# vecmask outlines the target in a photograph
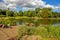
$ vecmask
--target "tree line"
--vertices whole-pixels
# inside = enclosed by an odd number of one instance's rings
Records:
[[[55,12],[51,9],[53,8],[41,8],[43,9],[39,8],[35,8],[35,10],[31,10],[25,11],[23,12],[22,10],[18,11],[19,12],[14,11],[7,9],[9,10],[4,10],[0,9],[0,17],[14,17],[21,16],[19,17],[23,16],[30,17],[34,17],[47,18],[56,18],[60,17],[60,12]]]

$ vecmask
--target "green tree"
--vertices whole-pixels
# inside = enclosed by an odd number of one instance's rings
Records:
[[[0,16],[2,14],[2,10],[0,8]]]
[[[30,14],[32,13],[29,9],[27,12],[27,16],[29,17],[33,16]]]
[[[23,13],[21,9],[18,13],[19,16],[23,16]]]
[[[6,17],[10,16],[11,18],[13,16],[14,12],[9,10],[7,10],[6,13]]]
[[[35,17],[36,13],[35,15],[35,11],[28,10],[26,13],[27,16],[30,17]]]
[[[24,11],[24,15],[22,16],[27,16],[27,11]]]
[[[41,9],[39,7],[35,9],[35,12],[38,13]]]
[[[36,16],[40,17],[41,15],[41,9],[39,7],[35,9],[35,12]]]
[[[52,9],[50,8],[43,8],[42,10],[42,14],[43,18],[47,18],[52,16]]]
[[[15,17],[19,16],[17,12],[14,12],[14,17]]]

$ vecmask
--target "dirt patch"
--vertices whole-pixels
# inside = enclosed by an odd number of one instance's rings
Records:
[[[43,38],[42,36],[36,35],[27,35],[23,36],[20,40],[59,40],[56,38]]]
[[[40,36],[34,35],[28,36],[30,35],[26,35],[22,37],[21,40],[42,40],[42,37]]]
[[[18,27],[16,26],[10,26],[13,28],[8,28],[2,29],[1,27],[0,32],[0,40],[8,40],[8,39],[16,37],[18,34]]]

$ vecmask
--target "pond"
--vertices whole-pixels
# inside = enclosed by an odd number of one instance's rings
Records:
[[[60,19],[38,19],[30,18],[26,18],[14,19],[15,18],[11,19],[1,20],[0,21],[3,21],[3,23],[7,24],[6,23],[8,24],[9,23],[12,25],[20,25],[25,26],[26,24],[30,24],[34,26],[36,26],[47,25],[60,26]],[[2,22],[0,22],[0,23],[1,23]]]
[[[15,20],[16,25],[23,25],[23,26],[27,24],[32,24],[30,23],[34,24],[34,26],[47,25],[49,25],[60,26],[60,19],[38,19],[26,18],[23,18],[19,19],[14,19],[12,22]]]

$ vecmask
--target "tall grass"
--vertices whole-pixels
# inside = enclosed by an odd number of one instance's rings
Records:
[[[48,38],[46,39],[51,38],[58,38],[56,39],[60,40],[60,27],[58,26],[45,26],[33,27],[29,27],[23,26],[25,27],[19,27],[18,36],[19,39],[26,35],[38,35],[42,37],[43,38]]]

